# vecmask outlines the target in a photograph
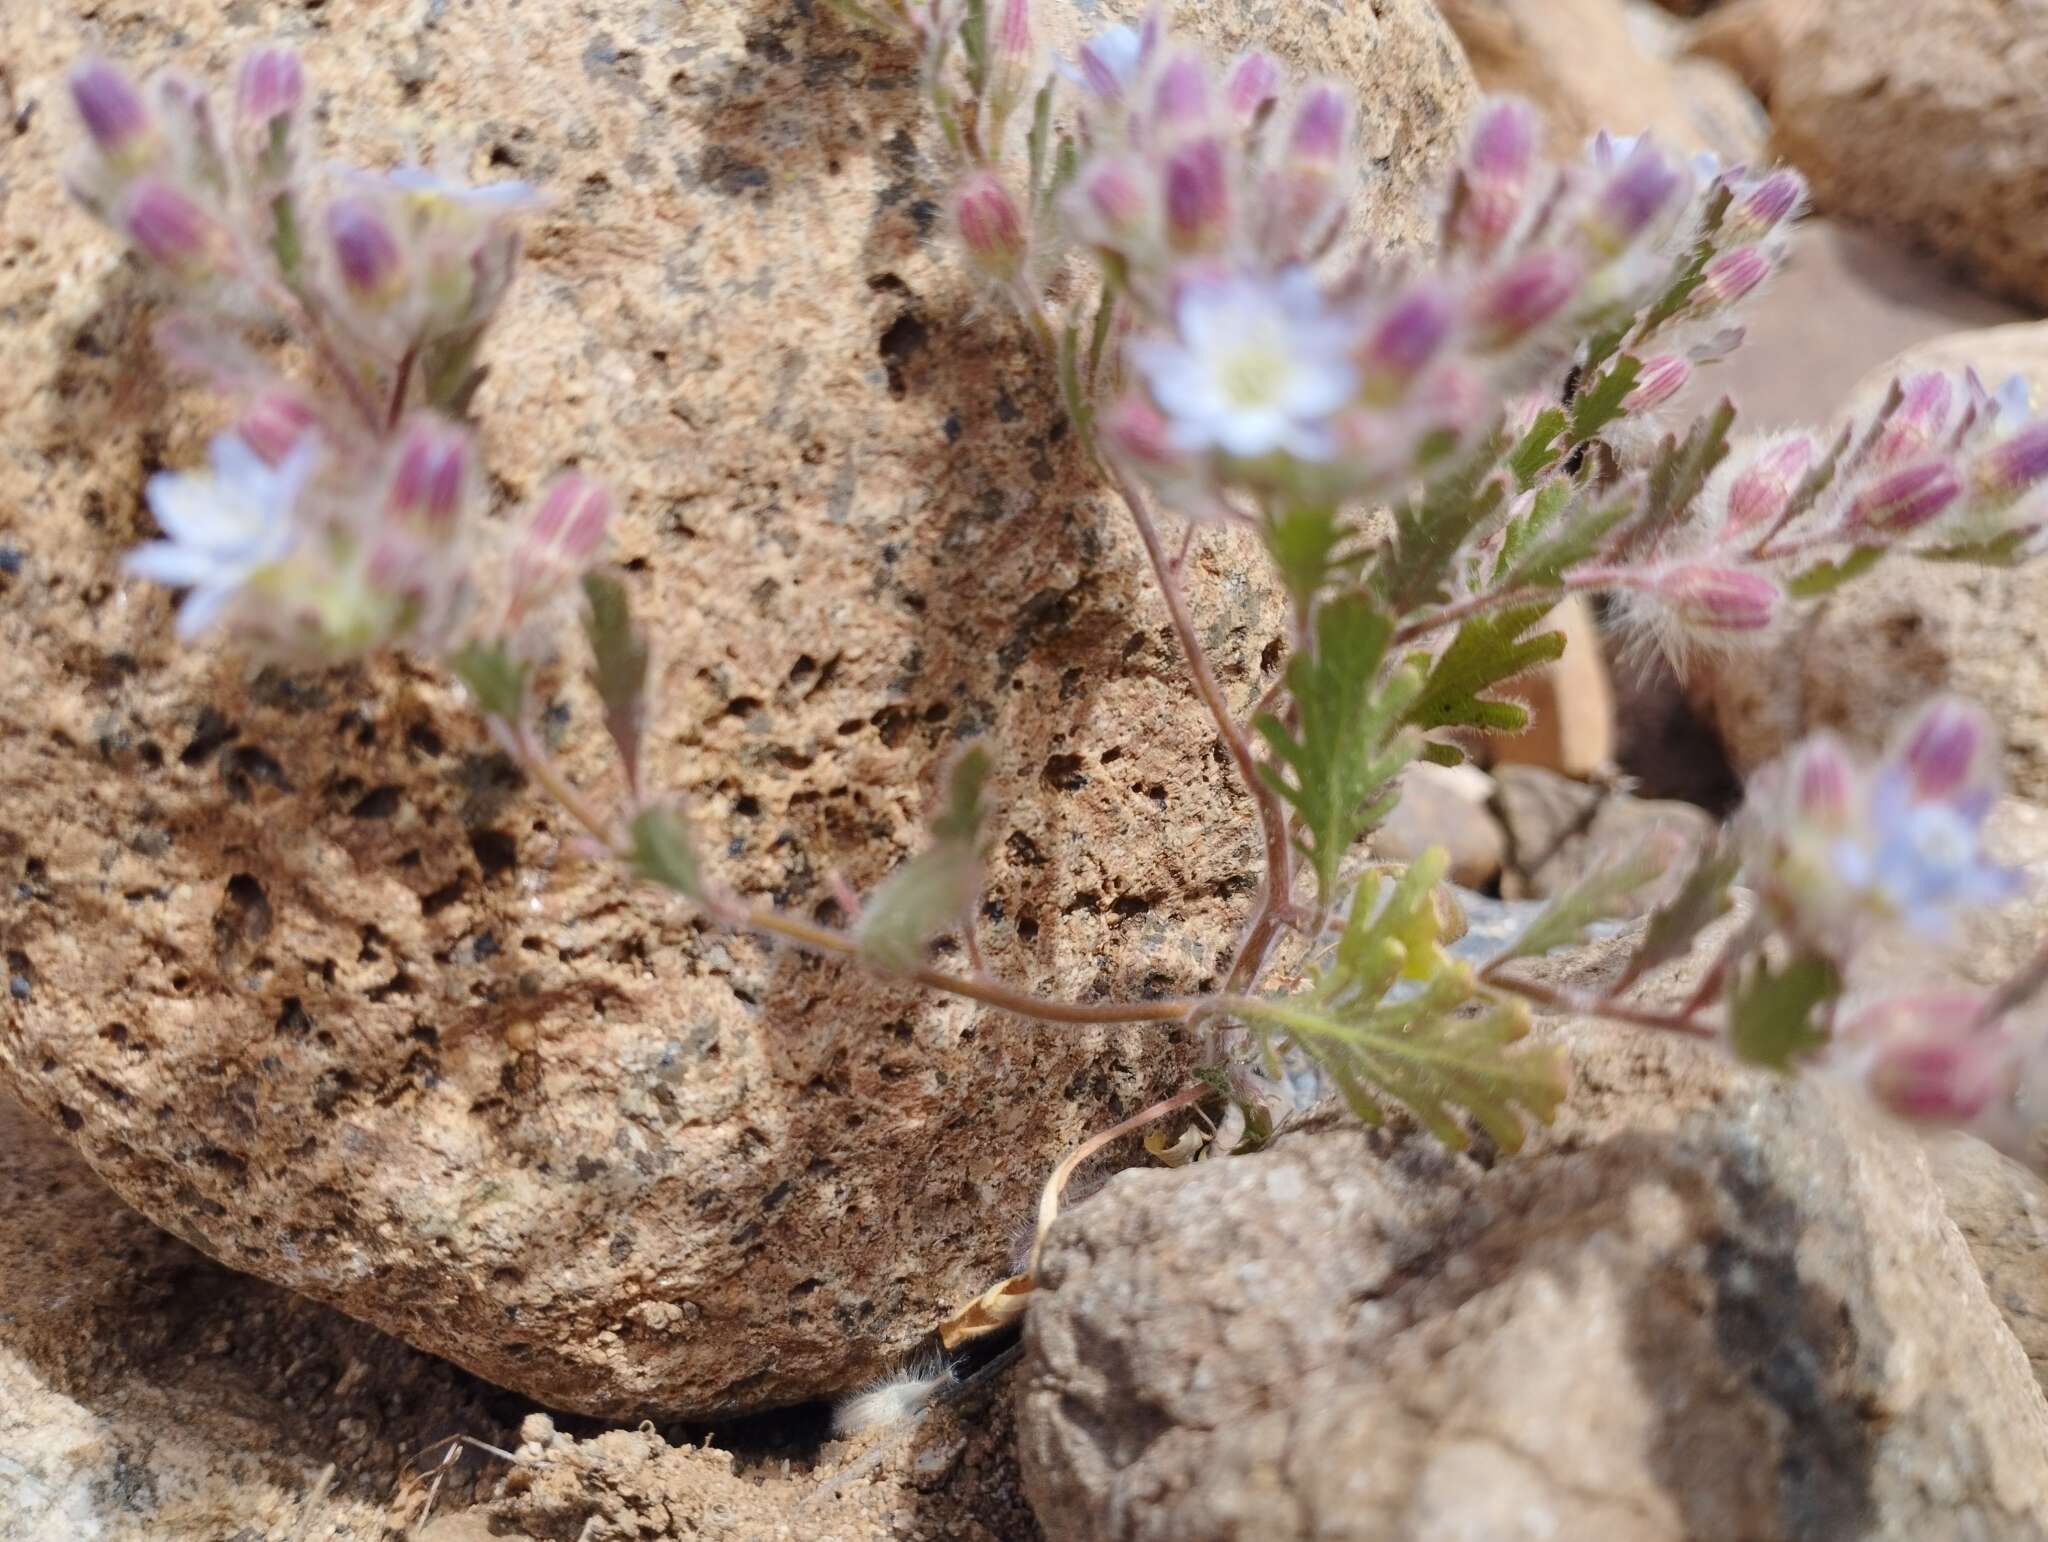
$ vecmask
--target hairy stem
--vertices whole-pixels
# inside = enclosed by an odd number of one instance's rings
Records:
[[[980,973],[963,977],[926,966],[907,977],[915,983],[1042,1022],[1071,1026],[1183,1022],[1202,1004],[1187,998],[1077,1003],[1048,999],[1003,984]],[[616,862],[630,859],[631,850],[615,823],[562,775],[527,727],[497,719],[501,738],[516,761]],[[735,928],[781,938],[817,954],[858,961],[859,945],[849,934],[764,907],[748,907],[733,901],[715,900],[705,907],[714,917]]]
[[[1717,1038],[1720,1030],[1687,1014],[1678,1014],[1634,1006],[1612,999],[1563,990],[1499,973],[1490,967],[1481,971],[1481,978],[1490,987],[1551,1009],[1701,1038]]]
[[[1254,801],[1264,841],[1266,866],[1265,896],[1232,969],[1230,989],[1242,989],[1254,981],[1292,897],[1293,855],[1281,801],[1260,777],[1251,746],[1221,690],[1199,638],[1180,583],[1145,498],[1123,470],[1105,458],[1104,466],[1113,486],[1129,510],[1149,560],[1197,692],[1208,709],[1240,779]]]

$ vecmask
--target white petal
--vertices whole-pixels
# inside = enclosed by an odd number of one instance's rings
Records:
[[[122,571],[133,576],[171,587],[189,587],[206,582],[218,573],[219,565],[211,554],[167,541],[158,541],[145,544],[127,553],[122,560]]]
[[[176,620],[175,632],[180,640],[189,642],[213,625],[237,592],[234,587],[225,584],[193,589],[180,608]]]
[[[214,477],[177,473],[156,473],[146,486],[146,499],[161,528],[179,543],[204,548],[238,545],[249,538],[253,523],[241,499],[226,496],[227,490]]]

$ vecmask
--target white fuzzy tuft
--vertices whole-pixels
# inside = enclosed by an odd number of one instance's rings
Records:
[[[951,1365],[940,1355],[929,1354],[917,1356],[893,1373],[863,1389],[834,1408],[833,1433],[843,1438],[861,1431],[905,1420],[922,1411],[943,1389],[953,1383]]]

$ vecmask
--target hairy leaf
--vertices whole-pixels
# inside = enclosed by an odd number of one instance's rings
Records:
[[[1594,438],[1604,429],[1623,415],[1623,403],[1636,384],[1641,368],[1640,361],[1631,355],[1624,354],[1588,385],[1582,387],[1573,402],[1570,425],[1570,437],[1573,442],[1582,444]]]
[[[1990,567],[2008,568],[2016,566],[2034,556],[2033,543],[2038,537],[2039,531],[2021,528],[2010,530],[1985,540],[1919,550],[1912,554],[1924,560],[1947,562],[1961,562]]]
[[[1350,845],[1384,818],[1395,797],[1387,785],[1420,748],[1417,738],[1399,728],[1421,684],[1420,673],[1399,668],[1383,684],[1378,678],[1394,628],[1391,620],[1367,595],[1353,591],[1328,600],[1316,611],[1314,648],[1291,659],[1285,678],[1297,712],[1298,729],[1272,714],[1262,715],[1254,725],[1277,757],[1260,768],[1267,781],[1300,814],[1304,848],[1318,878],[1319,894],[1326,903],[1334,893],[1339,866]]]
[[[701,900],[704,892],[700,859],[679,809],[664,805],[645,809],[631,822],[631,865],[643,877],[690,898]]]
[[[1763,959],[1734,979],[1729,994],[1730,1045],[1739,1059],[1780,1071],[1790,1071],[1798,1060],[1825,1046],[1829,1034],[1824,1024],[1816,1021],[1816,1013],[1840,994],[1843,984],[1834,964],[1816,955],[1802,954],[1776,971]]]
[[[587,604],[583,619],[593,661],[590,679],[604,706],[606,727],[615,743],[630,782],[637,783],[639,755],[649,661],[649,644],[633,623],[626,587],[609,574],[587,573],[582,582]]]
[[[1823,596],[1870,570],[1887,554],[1885,548],[1878,546],[1858,546],[1840,561],[1824,560],[1802,571],[1787,582],[1786,590],[1794,599],[1810,599]]]
[[[1333,554],[1346,533],[1334,504],[1295,505],[1269,514],[1263,523],[1261,531],[1267,550],[1297,607],[1305,607],[1330,580]]]
[[[864,907],[856,931],[862,957],[877,968],[897,974],[913,973],[923,964],[930,942],[969,918],[982,883],[982,827],[987,813],[981,798],[993,763],[986,745],[975,742],[960,753],[949,770],[944,798],[930,821],[931,844],[890,873]]]
[[[449,659],[449,666],[485,715],[515,724],[521,718],[530,666],[526,662],[515,658],[502,642],[468,642]]]
[[[1558,519],[1573,502],[1577,491],[1569,479],[1557,479],[1545,485],[1533,498],[1527,513],[1509,522],[1504,531],[1501,546],[1489,580],[1496,584],[1513,570],[1525,551],[1542,536],[1551,531]]]
[[[1687,956],[1700,934],[1732,909],[1731,889],[1742,862],[1733,842],[1716,836],[1709,840],[1679,891],[1649,917],[1642,939],[1623,976],[1610,995],[1655,969]]]
[[[1564,893],[1552,899],[1512,944],[1491,962],[1491,967],[1517,959],[1534,957],[1583,942],[1594,924],[1627,916],[1633,896],[1668,870],[1674,854],[1673,842],[1652,840],[1633,852],[1601,866]]]
[[[1518,491],[1525,491],[1534,486],[1539,477],[1562,457],[1564,450],[1559,442],[1567,426],[1568,418],[1563,407],[1550,407],[1541,412],[1509,455],[1508,464]]]
[[[1523,635],[1549,613],[1548,605],[1531,605],[1467,619],[1447,648],[1430,664],[1422,688],[1407,711],[1407,722],[1423,730],[1454,726],[1482,728],[1497,733],[1518,733],[1528,725],[1528,709],[1519,703],[1495,699],[1480,694],[1564,654],[1566,638],[1560,631]]]
[[[1447,598],[1446,581],[1459,554],[1471,538],[1498,514],[1506,499],[1506,481],[1497,474],[1506,448],[1503,436],[1497,431],[1455,466],[1427,484],[1419,495],[1395,509],[1395,530],[1380,551],[1371,576],[1372,590],[1389,612],[1402,616]]]
[[[1696,420],[1683,440],[1670,441],[1649,472],[1642,510],[1628,533],[1632,544],[1647,542],[1682,520],[1714,471],[1729,452],[1729,433],[1737,413],[1732,403],[1724,398],[1713,410]]]

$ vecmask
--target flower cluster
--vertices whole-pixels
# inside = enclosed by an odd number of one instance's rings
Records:
[[[319,661],[351,656],[402,640],[429,651],[445,649],[477,617],[484,536],[475,517],[478,479],[473,434],[459,421],[481,377],[477,350],[515,272],[521,241],[515,219],[539,201],[521,182],[470,187],[415,165],[381,173],[315,166],[306,143],[306,78],[296,54],[270,47],[243,60],[227,114],[195,83],[169,72],[140,89],[110,63],[88,59],[71,73],[71,94],[85,133],[70,185],[88,209],[126,236],[164,277],[185,307],[159,333],[166,354],[218,386],[238,406],[234,427],[214,440],[208,469],[152,477],[147,498],[165,537],[130,554],[128,572],[188,591],[178,617],[183,638],[220,626],[265,651]],[[537,576],[545,570],[555,592],[568,582],[550,499],[541,500],[504,563],[507,615],[538,610]],[[290,382],[239,339],[256,322],[284,323],[322,365],[316,382]],[[586,520],[577,527],[578,568],[593,554],[603,531]]]

